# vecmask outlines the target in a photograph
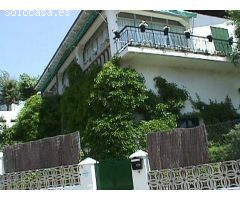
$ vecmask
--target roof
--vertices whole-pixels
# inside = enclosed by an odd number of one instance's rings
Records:
[[[35,89],[38,91],[45,91],[46,88],[58,71],[62,65],[66,60],[71,53],[73,49],[74,49],[85,34],[98,15],[98,12],[92,11],[81,11],[79,15],[71,27],[61,43],[55,53],[36,84]]]
[[[195,13],[186,11],[178,10],[162,10],[159,12],[166,14],[172,15],[184,18],[194,18],[198,15]]]
[[[229,16],[228,12],[224,10],[189,10],[187,11],[193,12],[204,15],[212,16],[214,17],[225,18]]]

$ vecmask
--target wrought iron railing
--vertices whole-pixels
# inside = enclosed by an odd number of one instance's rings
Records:
[[[120,36],[117,48],[119,53],[127,46],[146,47],[160,49],[171,49],[176,51],[187,52],[192,52],[192,53],[208,55],[226,56],[231,54],[233,48],[229,40],[216,39],[214,37],[211,43],[208,38],[199,36],[190,35],[190,39],[187,39],[185,34],[183,33],[169,32],[168,35],[164,35],[164,31],[162,30],[152,29],[146,28],[145,32],[141,32],[139,27],[130,26],[126,26],[119,32]]]
[[[73,165],[65,166],[63,166],[51,168],[35,170],[24,171],[20,172],[9,173],[2,175],[0,175],[0,190],[28,190],[51,189],[55,189],[68,187],[79,185],[81,184],[80,179],[80,174],[81,166],[77,164]]]
[[[230,161],[193,166],[186,167],[173,169],[167,169],[150,171],[148,174],[148,182],[150,189],[155,190],[207,190],[224,189],[235,188],[240,187],[240,159],[235,161]]]

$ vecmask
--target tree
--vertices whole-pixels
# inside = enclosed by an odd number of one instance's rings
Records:
[[[16,123],[10,128],[6,129],[3,133],[3,139],[5,144],[11,144],[15,142],[26,142],[47,137],[58,135],[61,133],[60,130],[61,124],[60,126],[61,120],[60,122],[59,97],[57,96],[46,97],[42,97],[39,95],[34,95],[27,99],[23,108],[20,112],[17,119]]]
[[[240,148],[239,150],[240,144],[240,124],[237,124],[227,135],[226,133],[225,139],[226,137],[227,148],[228,146],[227,150],[228,156],[227,154],[227,159],[230,160],[234,159],[235,160],[240,158]]]
[[[32,77],[25,73],[24,73],[20,75],[19,83],[20,97],[21,100],[24,101],[36,93],[35,89],[34,88],[37,82],[37,78],[36,77]]]
[[[42,99],[40,95],[34,95],[26,101],[24,106],[23,108],[20,112],[17,119],[16,124],[11,128],[14,130],[14,134],[12,136],[12,140],[14,141],[18,141],[25,142],[33,140],[40,138],[39,128],[40,120],[40,115],[39,115],[41,108],[42,103]]]
[[[2,87],[6,84],[4,83],[10,79],[10,76],[8,72],[0,70],[0,88],[4,88]]]
[[[0,95],[0,104],[5,105],[7,106],[7,110],[10,110],[10,107],[14,102],[15,104],[19,102],[20,93],[19,91],[18,82],[10,77],[10,75],[5,71],[1,71],[0,80],[0,90],[1,88]]]
[[[228,11],[230,18],[231,21],[232,19],[233,24],[235,27],[235,34],[236,38],[240,39],[240,10],[230,10],[232,11]],[[240,42],[238,39],[238,49],[240,49]]]
[[[136,150],[137,145],[136,141],[138,133],[137,127],[134,121],[134,116],[137,111],[137,108],[144,104],[144,101],[147,97],[146,92],[147,90],[144,84],[144,78],[138,73],[135,70],[127,68],[121,68],[115,65],[111,62],[107,62],[104,67],[98,74],[95,80],[93,89],[89,101],[89,108],[90,115],[88,119],[87,127],[84,133],[85,143],[89,144],[90,151],[90,155],[98,159],[102,159],[118,157],[126,157]]]
[[[117,60],[105,64],[103,69],[99,72],[95,80],[93,90],[90,96],[89,103],[89,111],[90,115],[87,122],[87,126],[84,132],[84,142],[90,150],[89,155],[97,159],[103,159],[127,157],[137,149],[140,148],[146,149],[146,139],[147,133],[154,131],[168,130],[176,127],[176,117],[172,114],[167,112],[167,105],[161,104],[155,99],[159,97],[148,91],[145,85],[145,81],[142,75],[135,70],[130,68],[119,67]],[[147,112],[149,107],[153,109],[151,113]],[[145,116],[146,112],[148,118],[153,120],[148,121]],[[143,110],[145,113],[141,113]]]
[[[236,65],[239,64],[240,55],[239,50],[240,52],[240,10],[230,10],[232,11],[228,11],[229,17],[230,15],[230,20],[232,21],[234,26],[235,26],[235,36],[238,40],[237,47],[237,49],[234,49],[230,56],[230,60]]]

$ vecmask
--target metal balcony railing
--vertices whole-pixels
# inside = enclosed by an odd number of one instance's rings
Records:
[[[225,56],[230,55],[233,50],[234,45],[230,45],[230,41],[226,40],[217,39],[213,38],[212,41],[205,37],[190,35],[190,39],[187,39],[184,33],[169,32],[168,35],[164,35],[164,31],[162,30],[152,29],[146,28],[145,32],[141,32],[139,27],[130,26],[126,26],[119,32],[120,36],[119,40],[117,47],[119,54],[126,46],[145,47],[160,49],[168,49],[178,51],[185,52],[208,55]]]

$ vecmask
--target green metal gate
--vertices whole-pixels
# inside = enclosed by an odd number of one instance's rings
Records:
[[[124,160],[107,160],[101,161],[97,164],[95,166],[96,171],[97,187],[98,190],[132,190],[133,188],[132,173],[131,168],[131,164],[130,160],[126,159]]]

